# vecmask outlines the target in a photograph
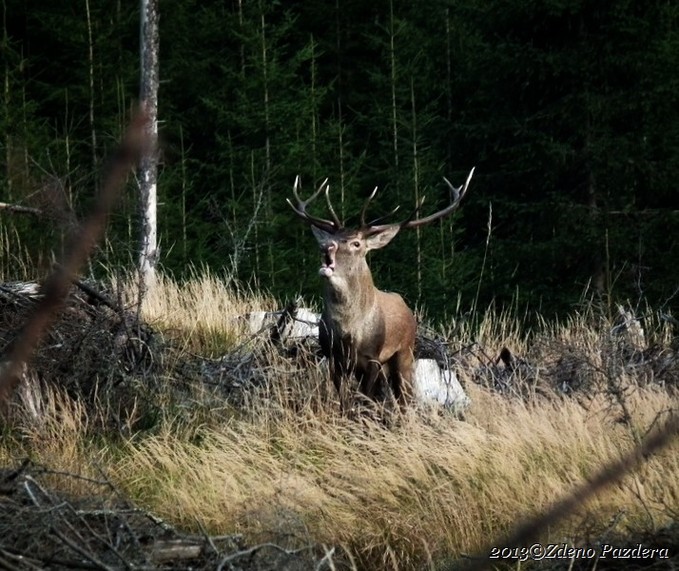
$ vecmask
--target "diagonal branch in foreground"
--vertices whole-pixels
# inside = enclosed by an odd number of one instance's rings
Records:
[[[522,521],[508,537],[495,540],[490,547],[523,547],[539,538],[541,532],[572,513],[602,490],[621,481],[623,477],[635,470],[652,455],[659,452],[668,446],[679,433],[679,414],[673,414],[659,429],[651,433],[638,445],[617,460],[605,465],[588,481],[579,486],[565,497],[556,502],[544,512]],[[477,571],[491,567],[490,548],[485,553],[471,562],[469,566],[465,567],[466,571]],[[497,564],[496,560],[492,562],[493,566]]]
[[[118,198],[129,173],[148,150],[149,145],[146,126],[148,119],[144,113],[139,113],[132,121],[118,149],[109,162],[108,171],[93,210],[73,237],[66,250],[65,258],[46,279],[40,290],[42,296],[37,306],[12,343],[0,370],[0,411],[6,406],[19,381],[23,365],[30,359],[45,333],[52,323],[57,311],[64,305],[72,280],[91,254],[95,246],[102,236],[110,213]]]

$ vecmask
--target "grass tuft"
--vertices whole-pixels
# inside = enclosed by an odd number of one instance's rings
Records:
[[[204,269],[184,282],[178,282],[163,274],[159,274],[156,285],[144,298],[141,309],[144,320],[160,329],[171,338],[180,342],[185,351],[211,357],[222,355],[243,340],[244,316],[251,311],[267,311],[275,309],[275,299],[265,294],[254,292],[238,284],[227,276],[223,279]],[[127,305],[134,305],[138,292],[138,285],[135,279],[127,278],[118,284],[117,288],[121,290]]]

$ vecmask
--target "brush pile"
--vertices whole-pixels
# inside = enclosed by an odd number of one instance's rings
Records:
[[[33,464],[25,459],[18,468],[0,471],[0,568],[16,571],[42,569],[61,570],[84,569],[114,570],[119,569],[143,569],[148,571],[173,569],[262,571],[266,569],[315,570],[325,555],[310,549],[287,549],[270,543],[247,547],[240,535],[209,536],[185,534],[153,515],[130,504],[110,481],[104,480],[86,480],[93,493],[89,499],[71,498],[47,488],[45,481],[63,487],[64,480],[81,476],[56,472]]]
[[[39,419],[44,407],[46,391],[56,388],[65,390],[69,395],[86,403],[107,404],[107,410],[124,411],[134,409],[137,401],[153,390],[163,359],[160,337],[140,319],[134,310],[122,306],[110,292],[81,282],[75,282],[65,305],[30,362],[23,367],[23,377],[19,385],[19,408],[35,420]],[[34,310],[40,296],[38,284],[31,282],[14,282],[0,284],[0,345],[6,354],[29,316]]]
[[[619,396],[626,391],[649,385],[674,390],[679,386],[679,339],[675,332],[678,322],[670,316],[649,314],[643,318],[637,317],[629,310],[619,306],[617,316],[611,323],[591,316],[578,316],[565,325],[536,334],[530,341],[524,355],[517,354],[504,346],[497,355],[477,344],[464,348],[457,358],[458,366],[474,371],[473,381],[501,394],[525,399],[560,396],[587,397],[602,393]],[[641,322],[647,322],[652,335],[646,334]]]

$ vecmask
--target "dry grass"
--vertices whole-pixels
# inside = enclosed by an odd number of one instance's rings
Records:
[[[161,329],[171,337],[181,341],[186,351],[198,353],[208,356],[220,355],[239,341],[243,332],[243,323],[238,318],[254,310],[262,310],[266,311],[276,309],[276,301],[270,296],[249,290],[237,284],[227,276],[223,279],[205,270],[196,273],[184,283],[180,283],[164,275],[159,275],[157,285],[144,299],[141,309],[142,315],[147,322]],[[137,298],[138,286],[135,279],[129,277],[119,282],[115,287],[120,290],[127,305],[132,305]]]
[[[34,464],[45,468],[50,472],[76,475],[83,478],[69,478],[52,481],[47,477],[46,484],[56,483],[63,494],[86,497],[101,490],[99,486],[93,486],[86,479],[96,480],[101,478],[107,467],[105,463],[100,463],[107,446],[99,439],[91,439],[90,419],[84,405],[68,397],[64,391],[46,389],[44,397],[44,414],[39,423],[27,419],[17,431],[5,434],[0,445],[0,466],[16,467],[20,458],[29,457]]]
[[[352,420],[340,415],[321,370],[290,370],[282,361],[273,371],[268,385],[249,400],[248,408],[234,415],[221,410],[196,418],[190,407],[152,432],[121,440],[91,433],[86,411],[59,397],[44,424],[31,426],[0,444],[0,461],[7,465],[27,450],[36,461],[56,468],[92,476],[105,472],[113,482],[138,502],[172,523],[217,534],[241,532],[252,542],[272,541],[291,546],[318,544],[337,546],[338,568],[379,569],[438,569],[461,554],[478,552],[494,537],[504,537],[520,519],[545,507],[597,471],[602,464],[623,454],[654,424],[678,404],[676,399],[654,385],[635,387],[629,377],[625,403],[632,419],[621,424],[619,405],[603,391],[582,402],[566,398],[524,400],[499,396],[484,388],[467,384],[473,404],[465,422],[446,415],[413,410],[389,426],[366,419]],[[640,471],[603,493],[568,520],[546,531],[543,540],[583,542],[606,533],[622,534],[656,529],[668,523],[679,511],[679,445],[674,445],[658,457],[650,458]],[[205,349],[197,324],[225,343],[206,344],[210,353],[241,340],[242,330],[229,327],[229,317],[271,302],[228,289],[212,276],[203,276],[182,287],[164,278],[157,293],[142,308],[150,321],[180,332],[188,347]],[[598,334],[585,320],[577,319],[558,328],[545,327],[538,335],[578,345],[593,359],[599,358]],[[494,322],[489,314],[475,336],[494,349],[510,342],[515,350],[526,350],[528,341],[506,314]]]
[[[610,403],[601,397],[587,411],[572,400],[527,404],[506,401],[480,390],[472,394],[476,404],[467,423],[444,417],[429,422],[413,413],[396,428],[388,429],[371,422],[360,423],[310,414],[277,418],[271,423],[260,412],[247,421],[208,428],[187,435],[171,431],[133,443],[114,473],[129,491],[167,518],[181,520],[186,526],[202,520],[212,531],[237,530],[261,536],[276,534],[283,538],[345,545],[366,568],[375,568],[393,553],[400,569],[420,569],[430,555],[436,562],[454,554],[477,552],[491,537],[505,535],[520,517],[548,505],[595,471],[603,462],[616,458],[636,443],[629,430],[609,415]],[[647,529],[666,522],[679,494],[679,446],[650,461],[641,473],[603,495],[559,529],[550,530],[552,539],[583,540],[583,530],[594,535],[605,530],[612,516],[624,512],[618,528]],[[667,395],[646,389],[630,399],[635,421],[641,430],[648,428],[658,413],[667,409]],[[669,498],[675,498],[672,507],[664,504]]]

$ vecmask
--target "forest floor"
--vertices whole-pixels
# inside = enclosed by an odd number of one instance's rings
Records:
[[[516,316],[495,312],[449,319],[445,326],[420,330],[418,352],[449,362],[473,402],[462,417],[444,410],[419,406],[399,415],[379,405],[357,401],[353,414],[341,414],[313,339],[279,342],[266,330],[252,334],[247,328],[249,311],[278,309],[274,299],[243,290],[209,275],[198,275],[182,285],[164,277],[142,306],[136,307],[133,281],[116,281],[105,289],[74,286],[65,309],[27,368],[4,420],[0,461],[0,569],[130,569],[311,570],[332,569],[449,570],[483,566],[479,558],[578,488],[582,492],[569,509],[560,509],[528,542],[559,547],[558,557],[535,561],[525,554],[489,561],[493,568],[602,569],[631,568],[676,569],[679,565],[679,445],[671,437],[653,453],[631,456],[631,451],[676,422],[679,360],[675,320],[646,308],[642,314],[621,308],[608,312],[588,306],[557,325],[538,320],[530,329]],[[0,289],[0,335],[5,346],[36,305],[34,294],[5,283]],[[605,467],[628,456],[639,462],[633,471],[621,468],[583,502],[582,493]],[[646,549],[647,558],[619,559]]]

